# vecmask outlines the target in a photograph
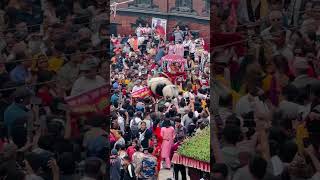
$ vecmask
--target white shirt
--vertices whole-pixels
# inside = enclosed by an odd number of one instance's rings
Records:
[[[125,122],[123,121],[125,121],[123,117],[119,116],[117,122],[118,120],[119,127],[120,125],[120,130],[123,132],[125,132]]]
[[[191,53],[195,53],[196,48],[196,44],[194,42],[190,42],[189,47],[189,52]]]
[[[84,76],[82,76],[76,80],[72,87],[71,96],[79,95],[83,93],[94,89],[100,87],[106,83],[104,79],[101,76],[97,75],[95,79],[89,79]]]
[[[258,108],[264,112],[270,111],[269,110],[266,104],[263,102],[257,97],[253,97],[252,96],[253,100],[252,102],[249,102],[249,94],[246,95],[240,98],[236,105],[235,113],[239,115],[239,116],[243,116],[241,115],[246,114],[252,111],[253,111],[257,110],[254,108]]]
[[[189,47],[191,42],[191,40],[184,40],[183,42],[183,46],[186,47],[190,48]]]
[[[143,86],[134,86],[132,90],[132,92],[134,92],[144,88]]]
[[[130,129],[133,125],[135,120],[136,125],[137,123],[139,127],[139,125],[142,120],[140,118],[136,117],[134,118],[130,121]]]

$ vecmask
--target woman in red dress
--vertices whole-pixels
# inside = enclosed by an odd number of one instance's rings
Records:
[[[158,143],[157,139],[154,139],[154,143],[153,141],[154,147],[153,145],[154,149],[153,154],[157,159],[157,172],[160,172],[162,159],[161,156],[161,144]]]

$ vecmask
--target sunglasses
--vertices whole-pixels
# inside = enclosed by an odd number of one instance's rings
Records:
[[[273,18],[275,19],[271,19],[271,21],[276,22],[282,21],[281,20],[281,18]]]

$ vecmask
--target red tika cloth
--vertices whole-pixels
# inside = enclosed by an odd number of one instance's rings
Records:
[[[197,160],[183,156],[179,155],[178,153],[174,153],[172,160],[172,163],[177,164],[181,164],[186,166],[189,167],[193,168],[198,169],[205,172],[210,172],[210,163]]]

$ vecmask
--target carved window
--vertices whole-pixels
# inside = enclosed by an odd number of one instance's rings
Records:
[[[208,16],[210,13],[210,0],[203,0],[204,2],[203,14]]]
[[[175,7],[175,8],[171,10],[175,12],[191,13],[194,12],[193,7],[193,0],[176,0]]]
[[[132,6],[146,8],[152,8],[153,6],[153,0],[135,0],[132,4]]]

